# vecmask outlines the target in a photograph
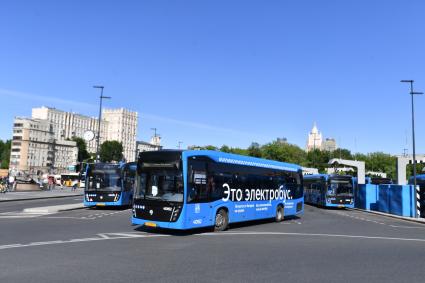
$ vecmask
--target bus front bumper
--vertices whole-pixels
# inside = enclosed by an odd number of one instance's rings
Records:
[[[184,230],[184,229],[180,222],[163,222],[155,221],[145,220],[138,218],[134,218],[136,217],[132,216],[132,224],[135,225],[141,225],[145,227],[152,228],[160,228],[169,229]]]
[[[115,206],[122,206],[122,202],[119,200],[116,202],[90,202],[84,201],[84,206],[89,207],[98,207]]]

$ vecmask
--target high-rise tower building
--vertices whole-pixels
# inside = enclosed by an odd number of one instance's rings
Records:
[[[317,149],[321,150],[322,148],[323,139],[322,134],[318,129],[316,123],[314,123],[314,125],[311,131],[308,136],[308,139],[306,149],[307,152],[313,150]]]

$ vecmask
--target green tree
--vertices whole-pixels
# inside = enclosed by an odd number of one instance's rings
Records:
[[[210,145],[203,146],[199,146],[193,145],[195,146],[189,146],[188,149],[193,150],[212,150],[216,151],[219,150],[216,146]]]
[[[247,148],[248,154],[249,156],[261,158],[263,154],[259,144],[255,142],[254,142]]]
[[[78,150],[78,162],[82,162],[90,158],[90,155],[87,150],[87,146],[85,140],[81,138],[77,137],[73,137],[72,140],[73,142],[74,140],[77,144]]]
[[[318,149],[315,149],[308,152],[306,158],[306,166],[309,167],[316,168],[320,171],[318,172],[324,173],[325,169],[329,167],[328,163],[332,156],[332,153],[327,151],[322,151]]]
[[[331,152],[328,152],[330,157],[330,159],[335,158],[349,160],[353,160],[353,155],[352,155],[350,150],[341,148],[340,148],[336,150]]]
[[[11,140],[7,140],[5,144],[3,141],[0,141],[0,162],[1,160],[0,168],[3,169],[7,169],[9,168],[11,149]]]
[[[367,154],[366,166],[366,171],[371,171],[387,173],[388,177],[391,178],[395,178],[396,176],[396,157],[382,152],[376,152],[372,153]]]
[[[230,153],[231,151],[230,147],[226,145],[223,145],[220,149],[221,153],[222,152]]]
[[[291,163],[301,164],[305,165],[306,154],[304,150],[295,145],[286,143],[282,143],[275,141],[265,145],[261,147],[262,153],[262,157],[273,160]]]
[[[122,160],[123,158],[123,147],[121,143],[117,141],[105,141],[105,142],[101,144],[99,155],[100,155],[100,160],[103,162],[110,162],[114,161],[118,162]]]

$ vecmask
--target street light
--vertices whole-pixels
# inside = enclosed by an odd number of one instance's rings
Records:
[[[417,186],[416,171],[416,160],[415,141],[415,132],[414,113],[414,95],[421,95],[424,93],[420,92],[414,92],[413,87],[414,80],[401,80],[402,83],[410,83],[411,106],[412,108],[412,130],[413,150],[413,170],[414,184],[415,188]]]
[[[111,99],[111,97],[105,96],[103,96],[103,94],[104,86],[93,86],[93,88],[101,89],[100,102],[99,112],[98,123],[97,139],[96,152],[96,159],[98,160],[100,159],[99,155],[100,137],[101,124],[102,114],[102,103],[103,99]]]

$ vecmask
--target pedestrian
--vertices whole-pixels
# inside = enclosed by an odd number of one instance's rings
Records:
[[[16,188],[16,180],[14,176],[13,175],[9,175],[8,181],[8,185],[9,191],[14,191]]]
[[[48,176],[48,189],[50,192],[53,188],[54,190],[55,184],[54,176]]]

